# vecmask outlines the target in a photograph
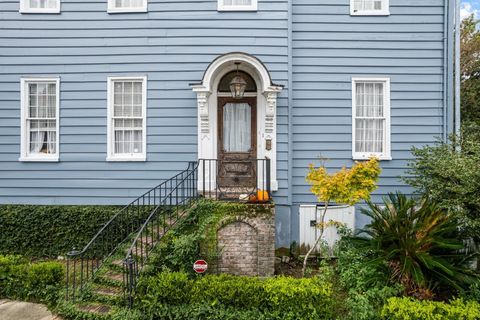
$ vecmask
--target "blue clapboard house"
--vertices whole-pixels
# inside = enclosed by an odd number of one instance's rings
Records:
[[[287,246],[293,241],[308,242],[311,219],[315,219],[316,201],[305,180],[308,165],[323,156],[332,171],[372,156],[381,158],[382,176],[374,199],[398,190],[408,193],[412,191],[401,179],[412,156],[411,147],[433,143],[438,137],[444,139],[455,130],[454,85],[454,0],[446,0],[30,0],[0,0],[0,204],[97,205],[124,205],[190,166],[194,171],[195,189],[201,196],[239,200],[268,192],[276,204],[277,246]],[[366,222],[358,212],[349,222],[359,227]]]

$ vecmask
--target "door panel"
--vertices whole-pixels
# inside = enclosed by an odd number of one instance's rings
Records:
[[[229,188],[256,187],[256,181],[257,163],[256,159],[257,151],[256,141],[257,141],[256,133],[257,129],[256,122],[256,98],[245,98],[241,99],[223,98],[218,98],[218,165],[218,184],[220,188]]]

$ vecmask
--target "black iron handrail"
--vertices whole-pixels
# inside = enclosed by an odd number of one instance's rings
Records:
[[[189,164],[188,168],[171,178],[161,183],[157,186],[148,191],[117,212],[97,233],[81,251],[76,251],[75,249],[67,254],[66,291],[66,296],[67,300],[75,300],[78,294],[82,292],[87,282],[91,280],[103,264],[105,260],[111,256],[117,249],[121,245],[128,239],[130,234],[137,231],[144,225],[146,220],[156,211],[162,203],[163,198],[167,194],[166,189],[171,189],[174,182],[184,175],[187,172],[194,172],[197,164],[194,162]]]
[[[140,273],[149,257],[150,253],[156,245],[162,238],[178,221],[183,216],[187,214],[192,205],[192,201],[198,197],[197,184],[197,173],[198,163],[180,174],[179,179],[175,179],[175,184],[171,184],[169,189],[166,189],[165,195],[157,207],[151,213],[137,233],[130,246],[123,261],[123,274],[124,294],[127,304],[131,307],[133,304],[133,300],[137,282]]]

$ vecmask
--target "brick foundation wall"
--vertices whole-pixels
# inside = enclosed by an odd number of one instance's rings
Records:
[[[275,251],[275,207],[269,204],[267,205],[253,205],[248,208],[249,212],[241,212],[234,218],[220,223],[220,227],[217,233],[217,246],[220,253],[217,265],[217,270],[221,273],[225,273],[237,275],[260,276],[270,276],[274,274]]]

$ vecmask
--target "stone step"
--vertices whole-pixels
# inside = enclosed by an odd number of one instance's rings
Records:
[[[121,288],[120,287],[110,286],[98,286],[92,290],[93,293],[98,295],[110,297],[117,297],[123,294],[123,292]]]
[[[111,280],[115,282],[123,282],[123,275],[122,273],[111,270],[110,270],[106,272],[102,277],[106,279]]]
[[[110,306],[103,304],[93,303],[91,304],[87,304],[77,305],[76,307],[79,311],[101,315],[106,315],[110,312],[111,308]]]

